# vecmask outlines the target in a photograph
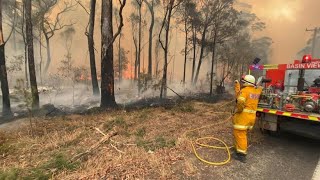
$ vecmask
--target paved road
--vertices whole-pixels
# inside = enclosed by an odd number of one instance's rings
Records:
[[[201,171],[197,174],[189,179],[207,179],[254,180],[311,180],[320,157],[320,141],[306,138],[288,133],[282,132],[280,136],[276,137],[267,135],[263,136],[263,140],[259,143],[253,144],[249,149],[248,160],[246,164],[233,160],[225,166],[216,167],[208,166],[197,160],[195,160],[197,168]]]
[[[228,175],[228,179],[244,179],[287,180],[311,180],[319,160],[320,154],[320,141],[306,138],[288,133],[282,132],[280,136],[276,137],[270,136],[266,136],[262,142],[251,147],[247,165],[239,164],[239,166],[232,166],[229,172],[237,172],[243,169],[245,170],[241,173],[236,173]]]
[[[264,143],[260,146],[253,146],[258,150],[254,153],[261,154],[261,156],[253,159],[259,162],[260,158],[267,162],[267,171],[261,173],[263,179],[311,179],[318,162],[320,155],[320,141],[306,138],[287,133],[283,133],[278,137],[271,137],[269,136],[265,138]],[[258,164],[263,166],[260,161]]]

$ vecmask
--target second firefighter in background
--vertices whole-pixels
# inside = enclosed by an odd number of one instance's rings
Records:
[[[247,134],[248,130],[252,130],[256,120],[256,113],[260,95],[262,91],[262,87],[257,87],[256,82],[254,76],[250,75],[246,75],[243,79],[242,77],[243,88],[241,90],[239,81],[235,81],[235,92],[237,100],[237,106],[236,111],[234,115],[233,122],[233,129],[235,148],[236,152],[235,159],[239,160],[245,163],[248,146]]]

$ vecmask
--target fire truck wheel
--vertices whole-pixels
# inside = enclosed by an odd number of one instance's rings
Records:
[[[265,135],[270,135],[268,136],[276,137],[280,136],[280,130],[278,129],[277,131],[273,131],[261,128],[260,127],[260,132]]]
[[[280,131],[279,130],[275,131],[266,130],[268,135],[274,137],[279,137],[280,135]]]

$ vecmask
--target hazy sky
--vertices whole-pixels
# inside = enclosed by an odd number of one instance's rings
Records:
[[[287,63],[291,62],[296,58],[300,59],[302,57],[296,57],[297,52],[305,46],[308,39],[312,36],[312,32],[305,32],[306,28],[320,27],[320,16],[317,10],[320,6],[320,0],[237,0],[251,5],[248,10],[256,14],[267,26],[266,30],[256,35],[259,36],[268,36],[272,38],[274,42],[272,48],[272,55],[271,59],[272,63]],[[88,66],[89,62],[89,58],[87,48],[87,41],[84,32],[88,20],[88,16],[82,8],[78,7],[75,11],[68,13],[64,16],[65,22],[76,21],[75,29],[76,33],[73,40],[72,52],[72,56],[75,62],[79,65],[84,65]],[[174,63],[175,69],[174,77],[182,79],[183,56],[180,52],[184,47],[184,37],[180,30],[173,29],[170,47],[170,55],[175,57],[169,65],[169,73],[172,71]],[[122,45],[129,52],[127,56],[129,60],[134,59],[132,37],[130,24],[127,19],[132,11],[131,0],[127,0],[127,5],[124,10],[125,25],[123,30]],[[52,51],[52,64],[51,71],[58,67],[65,54],[65,48],[64,41],[61,40],[60,31],[51,39]],[[99,0],[97,6],[96,27],[95,31],[97,66],[100,70],[100,11],[101,9]],[[145,69],[147,66],[147,34],[149,23],[147,21],[147,25],[143,27],[144,33],[144,38],[143,43],[144,45],[142,58],[145,62]],[[202,71],[203,75],[205,75],[209,66],[209,61],[204,61],[204,65]],[[187,65],[187,73],[189,77],[191,67],[190,60]],[[82,0],[86,7],[89,8],[89,1]],[[144,15],[149,16],[149,12],[144,10]],[[59,6],[53,11],[58,12]],[[159,8],[158,13],[163,12]],[[119,1],[115,1],[116,6]],[[13,55],[17,52],[11,52]],[[172,24],[174,29],[175,23]],[[6,54],[10,55],[10,51]],[[160,58],[163,59],[162,54]]]
[[[319,12],[320,4],[320,0],[240,0],[252,5],[252,12],[256,13],[261,20],[267,23],[267,28],[262,34],[267,35],[272,38],[274,42],[273,46],[273,50],[272,63],[286,63],[291,61],[296,58],[300,58],[301,57],[296,57],[296,53],[302,48],[304,47],[309,37],[313,35],[312,32],[305,32],[306,28],[311,29],[320,26],[320,17]]]
[[[272,48],[272,52],[271,63],[287,63],[291,62],[296,58],[300,59],[302,57],[296,57],[297,52],[304,47],[309,37],[312,36],[312,32],[306,32],[305,29],[320,26],[320,16],[317,10],[320,6],[320,0],[238,0],[247,3],[251,5],[250,11],[256,14],[262,21],[266,23],[267,27],[263,32],[258,34],[258,36],[268,36],[272,38],[274,42]],[[82,35],[87,22],[87,16],[82,9],[78,9],[77,14],[82,17],[78,19],[76,30],[77,34],[74,40],[75,47],[72,48],[77,53],[73,53],[73,57],[82,64],[88,64],[89,59],[86,51],[79,51],[79,47],[86,47],[86,38]],[[178,31],[178,37],[175,37],[177,30],[173,30],[172,41],[170,51],[171,55],[176,54],[175,67],[183,67],[183,56],[179,53],[183,48],[184,41],[183,34]],[[130,23],[126,21],[124,29],[123,44],[128,51],[131,51],[128,56],[129,60],[135,58],[131,50],[132,40]],[[99,17],[97,17],[96,36],[96,47],[99,52],[100,36]],[[125,9],[125,20],[127,20],[129,15],[132,11],[131,0],[129,0]],[[63,52],[64,47],[60,43],[62,42],[55,38],[53,42],[56,46],[56,43],[60,44],[59,48],[55,47],[53,51]],[[143,50],[144,58],[142,55],[142,60],[147,61],[147,45]],[[144,44],[147,42],[147,30],[149,23],[146,24],[148,25],[143,28],[145,31]],[[181,68],[178,68],[175,73],[177,77],[181,78],[182,74]],[[53,61],[58,64],[63,54],[59,53],[60,58],[58,57]],[[97,7],[97,14],[100,14],[100,4]],[[169,69],[172,69],[173,61],[169,65]],[[191,67],[188,63],[188,70],[189,72]],[[206,66],[204,66],[203,72],[206,72]],[[96,65],[100,66],[100,61],[98,61]],[[147,10],[145,15],[149,16]],[[97,55],[99,60],[99,53]],[[145,62],[145,68],[147,66]],[[74,12],[69,15],[76,13]]]

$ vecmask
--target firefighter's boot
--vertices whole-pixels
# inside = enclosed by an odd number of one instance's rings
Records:
[[[241,153],[234,153],[234,158],[233,156],[234,159],[239,161],[243,163],[246,163],[246,155]]]

